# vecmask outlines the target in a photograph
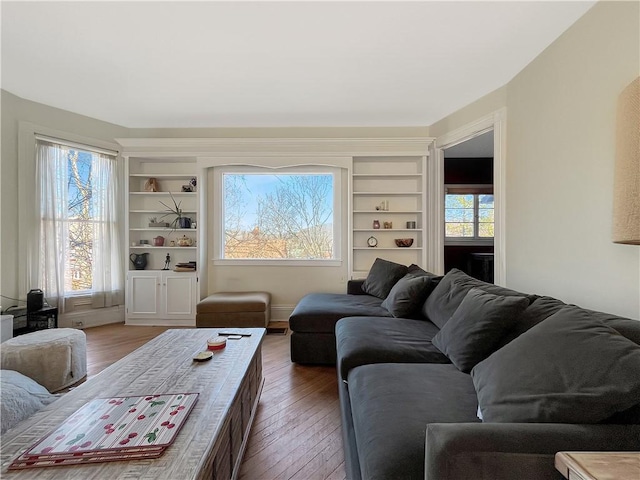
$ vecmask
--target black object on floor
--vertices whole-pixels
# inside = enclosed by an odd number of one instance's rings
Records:
[[[288,328],[286,327],[267,327],[267,334],[286,334],[288,330]]]

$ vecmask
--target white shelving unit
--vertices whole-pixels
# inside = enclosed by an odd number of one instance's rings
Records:
[[[199,196],[197,184],[193,192],[181,191],[195,178],[199,183],[195,159],[138,157],[126,157],[128,176],[126,202],[127,215],[126,242],[129,259],[137,255],[146,255],[147,263],[145,270],[136,270],[132,261],[128,260],[126,314],[126,324],[163,325],[182,325],[195,326],[195,306],[197,302],[198,272],[173,272],[177,263],[199,260],[198,228],[183,228],[171,223],[177,218],[162,203],[172,207],[174,199],[179,205],[184,217],[188,217],[196,227],[199,223]],[[156,178],[159,191],[148,191],[145,186],[150,178]],[[149,226],[153,217],[158,222],[170,223],[168,227]],[[184,238],[191,240],[191,246],[181,246],[178,241]],[[163,246],[155,246],[154,239],[158,237],[164,237]],[[168,254],[170,258],[169,270],[163,270]]]
[[[365,278],[376,257],[408,265],[412,263],[424,266],[425,262],[424,233],[426,203],[426,156],[369,156],[365,157],[353,157],[353,164],[351,180],[352,203],[351,262],[351,278]],[[413,238],[412,247],[397,247],[394,240],[399,238]],[[377,238],[377,247],[371,247],[366,244],[370,236]],[[407,228],[407,222],[415,222],[416,228]],[[379,222],[381,228],[373,228],[375,219]],[[391,228],[384,228],[385,221],[391,223]],[[388,204],[388,209],[384,211],[384,203]]]

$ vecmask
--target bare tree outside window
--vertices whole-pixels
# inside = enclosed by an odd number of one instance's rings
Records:
[[[94,224],[91,206],[92,187],[91,180],[91,170],[92,158],[90,153],[70,149],[68,156],[68,234],[67,262],[68,267],[65,272],[66,289],[73,291],[80,291],[91,290],[93,285],[92,272],[94,236]]]
[[[223,174],[224,200],[224,230],[225,234],[224,259],[330,259],[334,257],[333,234],[333,199],[334,189],[333,174]]]
[[[451,238],[494,238],[494,199],[493,195],[483,194],[447,194],[445,198],[445,236]]]

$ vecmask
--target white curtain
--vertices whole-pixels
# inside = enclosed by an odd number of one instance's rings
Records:
[[[121,267],[122,261],[119,232],[118,216],[120,195],[118,177],[118,163],[114,157],[96,153],[93,157],[92,168],[92,202],[94,209],[94,234],[93,281],[92,304],[94,308],[115,306],[123,303],[124,298]]]
[[[48,301],[59,308],[59,313],[64,313],[65,283],[65,260],[68,248],[68,225],[65,221],[67,212],[68,198],[68,169],[67,165],[68,150],[59,146],[46,142],[38,141],[36,151],[36,177],[38,184],[36,206],[39,210],[40,230],[38,249],[39,259],[35,264],[38,270],[31,277],[37,279],[36,285],[42,288]]]
[[[36,205],[39,210],[40,228],[38,251],[40,262],[35,262],[38,272],[32,272],[31,279],[37,279],[39,287],[43,289],[47,300],[58,307],[60,314],[65,311],[65,298],[78,293],[72,290],[70,276],[72,258],[69,238],[69,156],[74,147],[38,140],[36,148],[36,176],[38,187],[36,193]],[[119,224],[119,165],[115,157],[91,151],[90,193],[90,207],[93,230],[92,267],[92,289],[86,294],[91,296],[92,307],[107,307],[123,303],[123,287]]]

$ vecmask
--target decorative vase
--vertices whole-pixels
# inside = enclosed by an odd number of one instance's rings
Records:
[[[379,220],[373,220],[373,228],[376,229],[380,229],[380,224]]]
[[[178,224],[180,228],[191,228],[191,219],[187,217],[180,217],[178,220]]]
[[[147,264],[147,256],[150,254],[146,253],[136,254],[132,253],[131,255],[130,253],[130,259],[134,266],[135,270],[143,270],[146,268]]]

